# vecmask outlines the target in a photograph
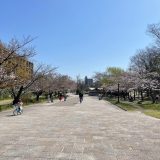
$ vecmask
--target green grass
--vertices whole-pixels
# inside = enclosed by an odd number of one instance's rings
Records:
[[[153,117],[158,118],[160,119],[160,111],[158,110],[148,110],[150,109],[144,111],[145,114]]]
[[[119,104],[117,100],[118,99],[112,98],[107,98],[106,100],[119,107],[124,110],[129,111],[134,111],[138,109],[137,106],[138,108],[138,106],[131,102],[123,101],[120,100]]]
[[[4,110],[7,110],[13,108],[12,105],[8,104],[3,104],[5,105],[0,105],[0,112]]]
[[[160,104],[159,103],[155,104],[157,103],[154,104],[150,101],[145,101],[140,104],[138,105],[142,108],[145,109],[158,110],[160,111]]]
[[[117,99],[113,98],[107,98],[106,100],[119,107],[124,110],[129,111],[140,111],[147,115],[157,118],[159,118],[160,120],[160,106],[159,102],[158,104],[154,104],[150,101],[142,101],[144,102],[134,101],[132,102],[120,100],[119,104],[117,101]]]
[[[115,104],[122,109],[128,111],[133,111],[137,110],[137,107],[129,103],[122,102]]]
[[[0,112],[6,110],[14,108],[13,107],[11,104],[11,102],[14,100],[9,99],[11,100],[1,100],[0,103]],[[23,99],[23,105],[25,106],[38,103],[42,103],[47,101],[46,98],[42,97],[41,96],[38,102],[34,99],[36,98],[27,99]]]
[[[159,118],[160,120],[160,104],[159,103],[157,104],[153,104],[152,102],[148,101],[144,102],[143,101],[141,105],[140,103],[140,107],[143,108],[145,114],[148,115],[153,116],[151,117]]]
[[[10,104],[12,101],[12,99],[6,99],[4,100],[0,100],[0,105]]]

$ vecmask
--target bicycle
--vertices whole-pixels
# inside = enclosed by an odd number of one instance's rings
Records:
[[[19,115],[21,115],[23,112],[23,107],[16,104],[12,106],[15,108],[13,112],[13,114],[14,116]]]

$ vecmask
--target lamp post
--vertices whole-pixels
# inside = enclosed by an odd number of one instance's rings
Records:
[[[120,102],[119,99],[119,86],[120,84],[118,82],[118,104]]]

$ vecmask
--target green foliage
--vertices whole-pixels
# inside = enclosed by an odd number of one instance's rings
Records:
[[[101,82],[103,84],[108,85],[113,84],[113,82],[110,78],[109,80],[109,77],[102,77]]]
[[[110,86],[115,84],[116,82],[117,84],[118,79],[121,79],[119,78],[124,72],[124,70],[118,67],[108,67],[106,70],[105,74],[102,74],[101,80],[101,84],[102,84],[106,86]]]
[[[122,75],[124,72],[124,70],[118,67],[108,67],[106,70],[107,75],[116,77]]]
[[[34,97],[32,93],[28,93],[24,95],[23,94],[22,101],[24,105],[25,105],[34,104],[32,103],[37,103],[35,95]],[[40,102],[46,101],[46,97],[44,96],[40,96],[39,101]]]
[[[27,104],[34,103],[34,99],[32,93],[28,93],[22,96],[22,100],[23,104]]]
[[[7,99],[9,99],[11,97],[9,91],[7,89],[4,89],[0,90],[0,100]]]

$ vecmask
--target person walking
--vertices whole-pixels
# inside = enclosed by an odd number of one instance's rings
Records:
[[[64,100],[65,102],[67,98],[67,94],[65,93],[64,93]]]
[[[81,92],[80,91],[79,96],[80,103],[82,103],[83,99],[83,93]]]
[[[59,100],[62,101],[63,97],[62,93],[60,91],[59,96]]]

